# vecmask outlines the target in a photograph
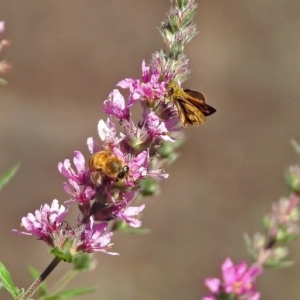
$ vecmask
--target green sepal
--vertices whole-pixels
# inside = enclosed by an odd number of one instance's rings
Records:
[[[162,147],[158,150],[158,154],[159,154],[161,158],[169,158],[174,152],[174,148],[172,144],[170,143],[164,143]]]
[[[181,138],[181,139],[174,142],[167,142],[163,143],[162,147],[159,149],[158,153],[160,157],[167,160],[168,165],[172,164],[178,157],[180,155],[174,151],[178,148],[184,143],[185,139],[183,138]]]
[[[167,22],[166,26],[169,31],[174,34],[175,33],[179,31],[179,26],[178,21],[176,17],[170,15]]]
[[[279,242],[286,243],[292,241],[300,235],[297,233],[292,234],[287,232],[287,230],[284,226],[283,228],[279,228],[276,237],[276,241]]]
[[[184,17],[182,21],[184,27],[185,25],[186,27],[192,24],[194,16],[196,15],[196,10],[192,11],[191,11],[187,13]]]
[[[179,44],[176,44],[172,45],[172,46],[170,50],[170,54],[171,58],[177,60],[180,54],[183,53],[184,47],[183,45]]]
[[[178,7],[181,11],[184,7],[186,7],[189,1],[190,0],[177,0]]]
[[[17,299],[23,292],[23,290],[21,290],[15,286],[12,280],[11,276],[9,272],[4,265],[0,262],[0,279],[5,289],[12,295],[14,299]]]
[[[74,258],[69,251],[63,251],[60,249],[56,247],[52,248],[51,247],[50,253],[60,258],[66,262],[70,263],[72,262]]]
[[[78,256],[73,259],[72,263],[75,270],[82,271],[89,271],[91,268],[92,263],[93,265],[93,261],[90,254],[84,253],[83,254]]]
[[[139,182],[139,186],[141,194],[144,196],[151,196],[155,194],[159,191],[159,186],[156,180],[152,178],[145,178]]]

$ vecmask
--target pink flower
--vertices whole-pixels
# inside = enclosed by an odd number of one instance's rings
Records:
[[[84,232],[82,237],[83,243],[82,247],[85,251],[83,252],[93,253],[91,252],[97,251],[106,253],[112,255],[117,255],[119,254],[114,252],[110,252],[106,251],[113,245],[110,242],[111,238],[113,234],[112,232],[105,232],[106,230],[107,225],[106,223],[102,223],[98,224],[89,223]]]
[[[75,191],[73,192],[70,187],[67,183],[63,183],[63,186],[66,192],[74,197],[73,199],[77,201],[79,203],[83,203],[83,204],[90,201],[91,200],[93,200],[96,192],[91,186],[84,186],[82,189],[74,180],[70,179],[69,178],[69,182],[73,187]]]
[[[114,124],[111,119],[112,118],[108,118],[106,123],[102,120],[99,121],[98,126],[98,131],[100,139],[104,142],[110,141],[108,142],[114,142],[114,141],[116,137],[116,128]]]
[[[146,114],[144,114],[145,125],[148,130],[149,135],[152,140],[156,139],[160,139],[165,141],[169,141],[173,142],[174,141],[170,136],[167,128],[164,122],[152,111],[151,111]]]
[[[123,219],[128,225],[135,228],[140,227],[142,223],[138,218],[140,213],[145,207],[145,205],[142,205],[137,207],[131,206],[133,207],[127,207],[125,210],[117,212],[116,215],[119,219]]]
[[[100,138],[103,143],[104,144],[100,147],[95,139],[91,137],[87,139],[87,143],[90,153],[94,153],[104,149],[105,148],[110,148],[114,146],[117,146],[122,141],[124,137],[117,137],[116,128],[115,124],[112,121],[111,117],[109,117],[105,123],[103,120],[99,120],[98,127],[98,133]]]
[[[77,151],[74,151],[74,157],[73,161],[75,166],[76,166],[77,172],[76,172],[72,169],[71,164],[69,159],[66,159],[62,164],[61,161],[58,165],[59,172],[66,177],[78,183],[79,184],[85,184],[87,179],[89,176],[85,169],[85,161],[84,157],[81,152]]]
[[[34,215],[30,213],[25,217],[22,218],[22,225],[26,230],[28,232],[22,232],[17,230],[13,230],[14,234],[15,233],[26,235],[31,235],[35,236],[40,239],[45,241],[49,246],[54,246],[53,239],[52,241],[52,236],[54,232],[58,232],[61,228],[65,217],[68,211],[68,206],[66,209],[63,205],[59,206],[58,200],[54,199],[50,207],[47,203],[39,209],[41,210],[36,210]]]
[[[242,262],[238,265],[234,266],[231,260],[229,258],[225,260],[222,266],[222,270],[225,287],[225,291],[228,293],[232,293],[236,295],[251,294],[256,294],[255,287],[255,280],[257,276],[261,274],[261,269],[257,267],[247,267],[247,262]]]
[[[130,175],[128,180],[129,184],[135,185],[134,184],[145,176],[146,176],[147,171],[149,163],[149,155],[147,151],[144,151],[140,153],[129,162],[128,163],[130,170]]]
[[[120,120],[129,118],[129,111],[128,107],[126,107],[124,98],[120,92],[116,89],[114,89],[110,94],[107,100],[104,101],[104,110],[107,114],[112,115],[113,115]]]
[[[237,299],[258,300],[260,297],[260,293],[256,291],[255,281],[257,276],[261,274],[262,270],[255,266],[251,266],[248,268],[246,262],[242,262],[235,266],[228,257],[224,262],[222,266],[223,282],[216,278],[209,278],[205,280],[205,285],[209,288],[213,295],[203,298],[203,300],[208,300],[210,296],[213,299],[219,299],[218,296],[225,295],[233,295],[237,297]]]
[[[205,280],[205,285],[209,288],[211,292],[216,293],[214,294],[218,293],[221,287],[221,281],[219,279],[215,278],[209,278]]]
[[[128,78],[120,81],[117,85],[125,89],[129,89],[130,93],[128,106],[130,106],[138,100],[151,99],[159,99],[164,97],[166,93],[166,82],[160,80],[161,74],[155,70],[151,70],[150,66],[146,66],[145,62],[143,60],[142,67],[142,80]]]
[[[30,213],[25,217],[22,218],[22,225],[26,230],[28,232],[22,232],[17,230],[13,230],[14,233],[26,235],[31,235],[35,236],[39,239],[44,241],[51,247],[56,250],[55,255],[60,252],[63,257],[66,253],[70,253],[68,257],[75,257],[85,252],[90,253],[96,251],[98,251],[113,255],[116,255],[117,253],[107,251],[112,245],[110,242],[113,233],[106,233],[107,223],[105,222],[96,224],[93,222],[89,222],[85,224],[77,222],[74,227],[69,226],[64,220],[68,211],[69,205],[66,209],[63,205],[59,206],[58,200],[53,200],[51,207],[47,204],[43,205],[40,210],[36,210],[35,215]]]

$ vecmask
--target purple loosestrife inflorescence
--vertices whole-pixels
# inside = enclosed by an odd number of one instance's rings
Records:
[[[159,158],[158,151],[166,141],[173,142],[177,139],[176,134],[180,129],[178,112],[168,97],[168,87],[170,83],[175,81],[179,85],[187,78],[189,71],[183,50],[186,44],[196,33],[195,25],[191,21],[196,9],[195,1],[172,1],[173,5],[167,17],[160,30],[169,50],[168,54],[163,51],[154,53],[149,65],[142,61],[142,74],[141,79],[126,78],[116,85],[130,91],[127,103],[119,90],[115,89],[109,94],[108,99],[104,101],[104,110],[108,117],[107,121],[100,120],[98,126],[99,139],[88,138],[87,144],[92,157],[87,165],[82,154],[76,151],[74,155],[74,163],[77,169],[77,173],[72,169],[69,160],[59,164],[59,170],[69,181],[63,184],[66,192],[72,195],[72,200],[78,202],[82,215],[81,222],[88,222],[92,216],[93,221],[107,222],[114,219],[121,219],[130,226],[137,227],[142,223],[136,219],[145,205],[129,208],[140,192],[139,183],[146,178],[161,179],[169,177],[160,167],[164,160]],[[133,120],[130,108],[138,103],[142,104],[142,118],[137,123]],[[122,132],[117,134],[115,121],[121,125]]]
[[[162,147],[168,143],[173,143],[178,140],[179,136],[178,132],[182,129],[179,120],[177,108],[171,100],[169,88],[172,83],[176,83],[179,88],[189,75],[188,60],[183,52],[184,48],[196,33],[196,27],[192,22],[197,6],[193,0],[171,0],[172,6],[160,28],[160,32],[168,47],[168,51],[160,51],[153,54],[149,64],[142,62],[142,74],[140,79],[127,78],[119,82],[116,86],[129,90],[129,96],[126,102],[119,89],[114,89],[108,96],[103,105],[104,112],[108,115],[106,120],[100,120],[98,124],[98,138],[91,137],[87,139],[87,146],[90,153],[88,159],[79,151],[74,151],[73,168],[69,158],[58,164],[59,172],[68,180],[62,184],[66,192],[72,197],[66,202],[67,208],[75,202],[78,206],[81,213],[74,227],[67,225],[63,226],[60,219],[51,223],[53,212],[47,214],[49,210],[47,206],[36,212],[36,220],[29,222],[33,217],[29,214],[23,225],[28,232],[47,242],[50,247],[62,249],[61,244],[69,246],[64,248],[71,256],[83,252],[100,251],[110,253],[106,251],[110,245],[111,231],[118,229],[116,223],[136,228],[142,225],[139,216],[146,205],[134,205],[135,201],[143,195],[154,194],[153,183],[160,179],[165,179],[169,176],[161,167],[167,160],[166,156],[160,155]],[[131,113],[131,106],[141,104],[142,114],[138,121],[134,120]],[[45,224],[50,224],[48,231],[40,230],[39,215],[45,220]],[[121,130],[117,132],[117,122],[120,126]],[[73,244],[70,238],[73,234],[74,239]],[[37,234],[32,233],[38,230]],[[54,206],[58,205],[55,201]]]
[[[289,197],[282,197],[278,202],[273,204],[270,213],[263,218],[264,232],[257,232],[252,239],[246,234],[245,239],[248,252],[252,259],[253,263],[248,269],[247,265],[244,261],[238,265],[234,266],[230,259],[226,259],[222,266],[223,281],[216,278],[209,278],[205,280],[205,284],[210,290],[212,294],[201,299],[204,300],[258,300],[260,297],[260,293],[256,291],[255,282],[257,276],[261,274],[264,269],[269,268],[277,268],[289,266],[293,262],[284,260],[288,253],[287,243],[299,236],[300,231],[299,222],[300,218],[299,201],[299,187],[300,177],[299,166],[291,166],[285,174],[288,186],[291,190]],[[292,142],[299,155],[300,146],[294,141]]]
[[[282,197],[278,202],[272,205],[272,210],[268,215],[264,217],[263,221],[265,232],[263,233],[256,233],[251,241],[250,236],[245,235],[245,239],[249,253],[257,265],[265,268],[272,267],[279,267],[291,265],[291,261],[284,261],[284,260],[288,253],[288,249],[283,245],[299,236],[299,220],[300,218],[298,205],[299,201],[299,196],[293,193],[288,197]]]

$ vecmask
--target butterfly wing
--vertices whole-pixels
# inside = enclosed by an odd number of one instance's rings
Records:
[[[175,104],[176,104],[178,111],[179,118],[184,127],[187,127],[187,124],[190,124],[194,126],[197,126],[205,122],[206,119],[204,114],[194,105],[185,98],[176,98]]]
[[[194,105],[194,106],[199,109],[204,116],[209,116],[215,112],[216,112],[216,109],[206,103],[206,99],[203,93],[196,91],[188,89],[185,89],[184,91],[186,95],[187,101]]]

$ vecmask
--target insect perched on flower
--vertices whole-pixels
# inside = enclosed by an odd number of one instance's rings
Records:
[[[101,184],[103,176],[105,176],[111,179],[120,180],[126,178],[129,172],[129,166],[125,165],[122,159],[121,159],[111,152],[107,150],[103,150],[98,152],[97,152],[92,155],[89,160],[89,166],[92,171],[94,171],[92,174],[92,179],[97,186]]]
[[[187,128],[187,124],[194,125],[192,126],[197,126],[205,122],[207,116],[209,116],[215,112],[216,112],[216,109],[206,103],[206,99],[204,95],[200,92],[188,89],[182,89],[178,84],[173,81],[169,84],[168,89],[168,95],[173,102],[176,106],[178,111],[179,118],[183,126]]]

